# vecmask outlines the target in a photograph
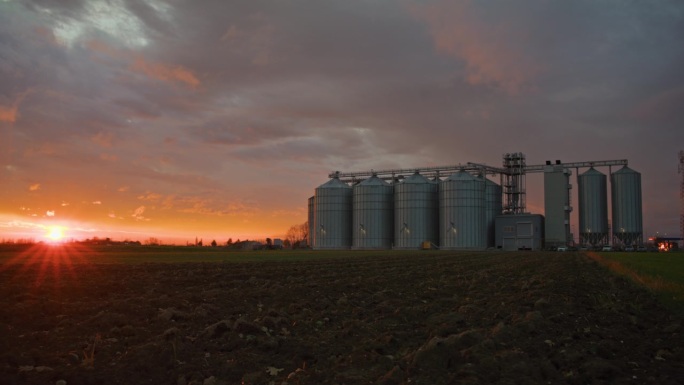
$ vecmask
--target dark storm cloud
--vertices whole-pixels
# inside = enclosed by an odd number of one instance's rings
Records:
[[[262,187],[270,184],[284,191],[298,185],[306,198],[331,170],[349,171],[376,168],[406,168],[472,161],[498,165],[504,152],[523,151],[531,164],[554,158],[569,161],[629,158],[633,168],[644,173],[644,199],[665,201],[676,187],[675,171],[661,172],[673,163],[684,139],[682,105],[684,101],[684,5],[679,1],[637,2],[591,1],[553,2],[534,0],[524,2],[445,0],[422,1],[375,0],[371,1],[264,0],[183,2],[150,0],[0,2],[0,129],[14,156],[1,158],[2,162],[39,176],[45,171],[80,163],[78,176],[60,173],[74,183],[83,174],[113,189],[128,185],[138,194],[147,190],[169,197],[175,189],[189,195],[175,198],[179,202],[195,202],[185,183],[195,183],[204,191],[226,191],[226,200],[253,198],[266,205],[275,204]],[[674,215],[666,206],[653,205],[646,224]],[[117,175],[116,184],[106,175]]]

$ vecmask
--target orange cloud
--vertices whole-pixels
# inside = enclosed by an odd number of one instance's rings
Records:
[[[87,42],[84,45],[92,51],[105,54],[109,56],[117,58],[118,57],[122,57],[121,51],[117,50],[109,45],[101,41],[97,40],[91,40]]]
[[[148,221],[150,219],[145,218],[143,215],[143,214],[145,211],[145,206],[140,206],[134,210],[132,216],[134,218],[137,220],[144,220]]]
[[[29,186],[29,191],[36,191],[40,189],[40,184],[38,183],[34,184],[33,184]]]
[[[90,138],[92,142],[101,146],[102,147],[111,147],[114,137],[112,133],[99,132],[99,133],[95,135]]]
[[[91,40],[85,44],[91,51],[106,55],[115,59],[119,59],[130,62],[129,68],[134,71],[141,73],[151,78],[167,82],[181,82],[193,87],[199,86],[200,82],[192,71],[182,66],[167,65],[148,61],[141,55],[118,49],[98,40]]]
[[[149,192],[147,192],[143,195],[141,195],[137,197],[137,199],[145,201],[149,201],[154,202],[159,201],[162,197],[162,195],[157,193]]]
[[[118,160],[119,159],[117,155],[111,154],[102,153],[101,155],[100,153],[100,159],[106,161],[110,162],[114,162]]]
[[[465,61],[466,67],[465,81],[473,85],[489,85],[501,88],[512,94],[516,94],[528,86],[531,81],[543,69],[537,60],[516,47],[525,39],[525,28],[501,23],[496,24],[488,23],[478,16],[475,7],[471,1],[465,0],[460,1],[442,0],[428,5],[415,5],[408,8],[414,16],[427,24],[435,45],[435,49],[439,52]]]
[[[13,123],[16,121],[18,107],[15,105],[11,106],[13,107],[8,107],[0,106],[0,121],[3,121]]]
[[[145,74],[150,77],[164,81],[178,81],[194,87],[198,86],[200,83],[193,72],[181,66],[172,67],[157,63],[148,62],[141,57],[137,57],[131,67],[132,69]]]
[[[18,95],[18,96],[10,106],[4,106],[0,105],[0,121],[12,123],[16,122],[18,115],[19,106],[23,101],[33,90],[29,89]]]

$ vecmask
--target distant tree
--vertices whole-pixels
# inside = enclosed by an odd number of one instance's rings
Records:
[[[156,246],[161,245],[161,243],[159,239],[155,237],[149,237],[145,242],[146,245],[152,246]]]
[[[232,238],[229,238],[227,242],[227,246],[229,246],[233,244],[233,242]]]
[[[273,245],[272,239],[270,238],[266,238],[265,244],[266,242],[266,247],[269,249],[271,249]]]
[[[236,239],[238,240],[235,242],[239,244],[241,242],[240,239]]]
[[[203,242],[201,238],[197,243],[197,246],[201,246],[199,247],[203,246]]]
[[[287,232],[284,240],[288,240],[290,245],[295,248],[300,245],[302,241],[306,241],[308,238],[308,222],[304,222],[306,223],[291,226]]]
[[[217,245],[217,244],[216,240],[212,240],[211,245],[212,247],[216,247]]]
[[[286,248],[290,248],[291,246],[290,240],[289,239],[285,239],[283,242],[283,247]]]

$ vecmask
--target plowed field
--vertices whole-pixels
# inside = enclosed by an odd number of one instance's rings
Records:
[[[611,273],[580,253],[462,253],[359,257],[350,252],[349,257],[299,261],[184,263],[100,264],[75,261],[55,263],[35,260],[0,265],[0,384],[17,384],[375,384],[684,384],[684,330],[681,319],[665,310],[650,293]]]

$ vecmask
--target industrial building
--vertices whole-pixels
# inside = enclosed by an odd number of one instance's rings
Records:
[[[574,168],[577,176],[579,216],[579,245],[593,248],[612,243],[616,247],[643,245],[641,174],[627,167],[627,160],[592,161],[565,163],[558,160],[527,166],[525,155],[518,152],[504,154],[502,168],[471,162],[451,166],[408,169],[376,170],[345,173],[339,171],[329,174],[329,180],[315,189],[314,196],[308,199],[310,246],[315,249],[406,249],[435,248],[447,250],[534,250],[576,245],[571,231],[572,193],[571,175]],[[526,176],[540,172],[544,178],[544,214],[526,212]],[[610,177],[611,222],[608,219],[607,175],[596,169],[607,166]],[[622,166],[614,173],[611,167]]]

